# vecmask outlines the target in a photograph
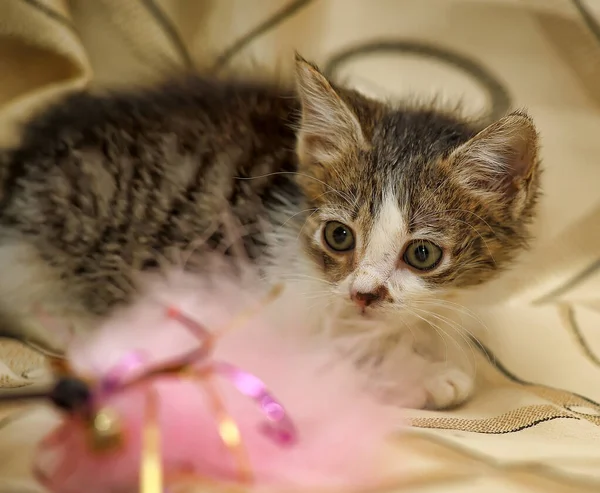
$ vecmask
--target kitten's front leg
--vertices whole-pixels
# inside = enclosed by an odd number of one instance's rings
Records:
[[[470,398],[475,388],[475,373],[472,364],[467,360],[468,350],[457,342],[446,343],[438,338],[414,330],[403,334],[386,344],[385,350],[372,370],[372,390],[385,402],[407,408],[440,410],[455,407],[462,404]],[[455,345],[454,350],[448,348],[449,344]]]
[[[475,390],[475,364],[473,350],[468,344],[468,339],[458,336],[450,338],[452,333],[450,329],[444,331],[443,337],[438,330],[432,331],[430,324],[419,324],[412,329],[421,334],[423,338],[415,343],[414,349],[424,360],[424,371],[422,383],[426,396],[425,409],[445,409],[459,406],[469,399]]]
[[[412,409],[424,409],[439,410],[451,408],[461,405],[470,398],[474,390],[475,378],[471,373],[450,362],[431,361],[421,357],[421,361],[417,366],[407,365],[403,375],[393,380],[386,378],[378,379],[372,387],[373,392],[386,403]]]

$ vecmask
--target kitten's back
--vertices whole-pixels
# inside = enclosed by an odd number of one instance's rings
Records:
[[[294,198],[297,194],[289,174],[295,170],[293,122],[298,108],[295,98],[287,91],[274,86],[191,78],[150,91],[106,95],[78,94],[67,98],[28,125],[20,147],[6,153],[0,212],[0,268],[12,274],[10,280],[0,284],[0,299],[8,312],[28,312],[34,304],[59,304],[64,301],[82,305],[68,308],[100,315],[133,293],[132,269],[154,266],[169,246],[185,248],[204,234],[228,209],[243,226],[253,223],[282,195]],[[251,256],[262,247],[259,235],[251,235],[245,240]],[[222,240],[222,230],[212,236],[213,243]]]

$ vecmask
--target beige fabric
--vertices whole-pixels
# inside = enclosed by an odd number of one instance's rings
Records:
[[[0,6],[0,140],[6,144],[17,139],[19,122],[62,94],[86,85],[111,86],[151,83],[179,70],[214,67],[223,53],[230,53],[221,69],[268,67],[288,77],[294,48],[325,66],[338,52],[373,41],[416,41],[430,43],[468,58],[483,67],[507,88],[514,106],[527,106],[537,122],[542,136],[546,192],[537,245],[523,262],[495,285],[475,293],[492,307],[474,306],[483,342],[491,352],[474,351],[478,366],[478,391],[472,402],[454,412],[411,412],[415,428],[397,444],[398,461],[413,466],[397,491],[558,492],[600,491],[600,284],[600,39],[595,38],[573,0],[324,0],[286,2],[275,0],[154,0],[3,0]],[[400,53],[394,47],[385,52],[359,53],[338,67],[336,75],[371,93],[395,96],[441,92],[451,99],[462,96],[469,111],[483,111],[490,102],[478,82],[462,70],[442,60]],[[5,408],[0,417],[20,418],[0,422],[0,485],[7,491],[29,491],[23,460],[16,464],[13,457],[25,458],[36,433],[19,436],[34,421],[22,411]],[[37,352],[10,341],[0,344],[0,386],[9,387],[28,385],[41,375],[42,359]],[[237,52],[226,51],[249,32],[259,33]],[[600,20],[600,3],[595,0],[578,2]],[[284,12],[262,31],[255,28],[279,13]]]

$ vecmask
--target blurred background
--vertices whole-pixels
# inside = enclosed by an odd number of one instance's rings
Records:
[[[386,97],[428,97],[435,94],[450,102],[460,100],[468,112],[500,115],[510,107],[527,107],[535,117],[544,138],[544,156],[547,161],[546,187],[552,196],[576,189],[567,198],[548,205],[542,237],[552,238],[581,213],[594,205],[598,181],[596,159],[600,154],[597,139],[600,90],[600,0],[139,0],[3,0],[0,4],[0,106],[3,141],[15,137],[8,128],[63,92],[83,87],[119,87],[153,83],[186,70],[209,70],[220,73],[242,70],[288,78],[295,49],[319,64],[328,74],[352,84],[370,94]]]
[[[550,472],[541,479],[533,474],[522,480],[503,478],[514,486],[505,491],[530,491],[537,486],[545,491],[600,491],[600,460],[600,304],[600,0],[0,0],[0,145],[18,142],[20,123],[64,94],[84,88],[100,89],[144,86],[189,71],[209,71],[223,76],[235,72],[290,80],[294,49],[319,65],[329,76],[377,97],[431,99],[434,95],[449,103],[462,102],[465,113],[494,119],[510,109],[524,107],[533,115],[542,137],[545,193],[536,244],[521,264],[480,295],[474,306],[488,353],[481,352],[480,390],[472,403],[450,413],[415,412],[413,424],[419,429],[450,441],[434,454],[444,456],[443,448],[451,442],[483,455],[469,466],[461,459],[448,470],[466,467],[473,471],[492,460],[541,461]],[[0,342],[0,385],[11,387],[31,384],[44,362],[41,355],[12,341]],[[495,491],[478,483],[473,491]]]

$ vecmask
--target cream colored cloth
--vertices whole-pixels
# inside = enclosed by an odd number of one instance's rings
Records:
[[[469,111],[504,110],[508,94],[513,107],[526,106],[539,126],[543,144],[545,194],[537,244],[525,260],[499,282],[476,293],[488,306],[474,305],[475,315],[465,315],[478,327],[489,353],[473,350],[478,363],[478,391],[473,401],[453,412],[412,412],[414,429],[398,445],[398,459],[411,465],[405,484],[395,485],[394,491],[495,492],[513,491],[566,492],[600,491],[600,221],[600,32],[594,34],[590,19],[600,20],[600,3],[595,0],[285,0],[1,0],[0,5],[0,142],[9,143],[18,140],[19,123],[66,92],[90,85],[109,87],[151,83],[189,68],[263,70],[262,65],[288,77],[295,49],[364,91],[386,96],[427,95],[440,92],[450,100],[461,96]],[[8,417],[0,431],[0,491],[34,491],[24,474],[35,433],[20,436],[34,417],[6,407],[0,417]],[[0,385],[7,387],[27,385],[39,378],[43,362],[38,353],[10,341],[0,344]],[[488,99],[485,84],[495,97]]]

